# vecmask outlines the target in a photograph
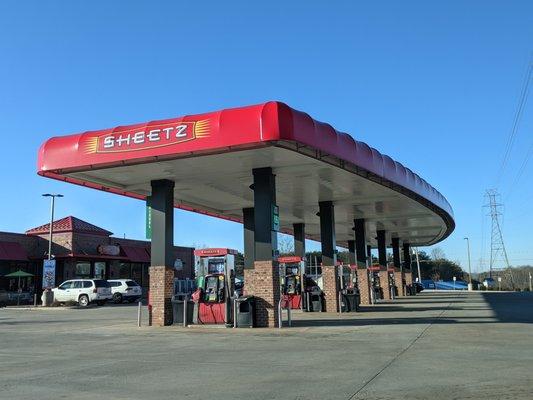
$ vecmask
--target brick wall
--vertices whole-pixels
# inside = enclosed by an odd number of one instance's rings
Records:
[[[338,312],[338,296],[339,288],[338,275],[337,268],[333,266],[322,266],[323,291],[325,303],[325,312]]]
[[[151,309],[149,312],[150,325],[161,326],[171,325],[172,321],[172,310],[171,299],[173,292],[174,269],[169,267],[161,266],[151,266],[149,270],[150,278],[150,301]]]
[[[360,293],[361,299],[361,305],[370,305],[371,303],[369,280],[368,276],[368,272],[366,268],[358,268],[357,270],[358,288]]]
[[[253,269],[244,269],[244,277],[246,294],[255,296],[256,316],[256,327],[278,327],[278,305],[280,298],[280,290],[279,269],[276,262],[268,261],[255,261]]]
[[[395,284],[398,292],[398,296],[405,296],[405,289],[403,283],[403,275],[401,271],[395,271],[394,274],[395,280]]]
[[[383,297],[384,299],[391,300],[391,296],[389,280],[389,275],[388,271],[384,270],[380,270],[379,273],[380,285],[383,292]]]
[[[406,270],[408,271],[405,271],[405,275],[406,285],[411,285],[413,281],[412,276],[412,272],[410,270]]]
[[[73,234],[70,232],[60,232],[56,233],[53,233],[52,244],[52,255],[66,255],[72,252],[73,246]],[[48,253],[49,234],[44,234],[42,235],[38,235],[44,242],[45,247],[44,247],[42,256]]]
[[[412,271],[410,270],[408,270],[404,272],[405,278],[406,286],[408,285],[412,285],[413,281],[412,276]]]

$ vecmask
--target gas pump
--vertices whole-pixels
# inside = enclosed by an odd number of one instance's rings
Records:
[[[314,280],[305,274],[306,263],[304,258],[295,256],[278,257],[280,278],[281,294],[288,297],[291,309],[301,309],[305,311],[322,311],[322,291]]]
[[[357,310],[360,303],[360,296],[357,283],[357,275],[356,271],[357,267],[355,264],[351,265],[345,265],[341,263],[338,266],[340,290],[343,300],[342,308],[342,312],[358,311]]]
[[[212,248],[208,249],[200,249],[194,251],[195,259],[195,274],[199,291],[199,295],[197,299],[198,308],[197,315],[197,321],[201,324],[226,324],[228,325],[232,323],[232,311],[231,300],[234,292],[235,284],[235,260],[236,250],[221,248]]]
[[[390,296],[391,299],[395,299],[395,298],[398,294],[398,290],[396,285],[394,272],[395,272],[394,266],[390,265],[387,268],[387,275],[389,284]]]
[[[369,276],[371,284],[372,293],[374,301],[378,300],[383,299],[383,294],[381,286],[380,279],[379,275],[380,267],[379,265],[372,265],[372,266],[368,268],[369,272]]]
[[[278,257],[280,275],[281,293],[284,295],[288,296],[291,309],[304,309],[304,301],[302,294],[305,293],[305,259],[297,256]]]

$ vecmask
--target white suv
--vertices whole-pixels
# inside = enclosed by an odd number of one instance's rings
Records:
[[[111,289],[107,281],[99,279],[76,279],[66,281],[56,288],[52,289],[54,296],[54,301],[61,302],[73,301],[78,303],[80,306],[85,307],[93,302],[101,306],[105,304],[108,299],[109,301],[112,297]]]
[[[133,302],[139,300],[142,296],[142,290],[139,284],[134,281],[130,279],[114,279],[112,280],[108,280],[109,285],[110,285],[113,298],[113,301],[118,304],[122,303],[125,299],[128,302]]]

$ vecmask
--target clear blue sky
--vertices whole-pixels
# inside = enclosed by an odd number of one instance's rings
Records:
[[[439,245],[449,257],[466,265],[465,235],[470,236],[475,270],[482,252],[482,206],[484,189],[494,186],[515,111],[524,74],[533,48],[533,1],[370,2],[290,1],[249,2],[155,1],[1,1],[0,5],[0,121],[2,186],[0,231],[20,231],[47,222],[49,203],[39,195],[47,191],[64,193],[57,207],[58,218],[71,214],[128,237],[144,237],[144,203],[43,178],[35,175],[37,147],[48,137],[279,99],[372,145],[417,172],[446,196],[454,208],[457,225],[454,235]],[[498,186],[505,201],[504,234],[513,264],[533,263],[532,233],[533,158],[510,195],[509,189],[533,139],[533,98],[526,106],[509,163]],[[176,210],[176,244],[242,247],[241,226]],[[490,236],[487,218],[485,222],[485,258]]]

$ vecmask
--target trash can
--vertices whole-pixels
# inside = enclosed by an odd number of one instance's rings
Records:
[[[248,327],[253,328],[255,324],[255,298],[252,296],[245,296],[245,297],[234,298],[236,310],[236,327]]]
[[[310,310],[314,312],[321,312],[323,308],[322,296],[321,293],[311,293],[310,296],[310,301],[311,305]]]
[[[185,304],[184,296],[180,295],[176,295],[172,297],[172,298],[173,322],[174,325],[183,325],[184,311],[184,302]],[[187,310],[187,317],[186,315],[187,320],[187,324],[193,323],[194,307],[194,302],[191,300],[187,300],[186,304]]]
[[[355,293],[345,293],[347,294],[343,294],[343,299],[345,306],[343,311],[346,312],[352,312],[357,311],[357,294]]]

